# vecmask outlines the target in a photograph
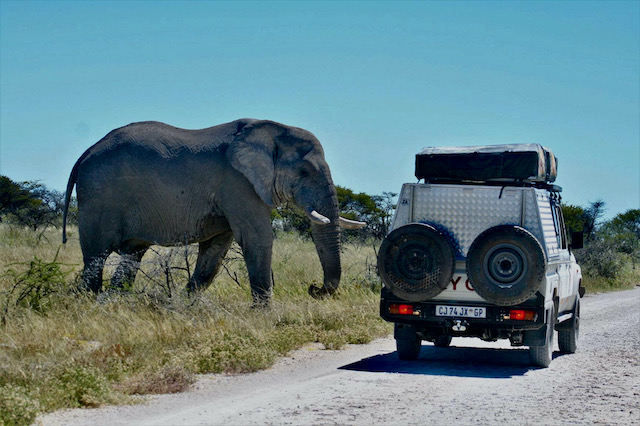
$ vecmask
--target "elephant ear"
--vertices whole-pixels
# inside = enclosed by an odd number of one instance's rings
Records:
[[[285,131],[282,126],[272,122],[262,121],[244,127],[230,144],[226,154],[232,167],[243,174],[252,185],[259,196],[270,207],[274,206],[273,196],[275,175],[275,166],[274,162],[276,150],[276,138]]]

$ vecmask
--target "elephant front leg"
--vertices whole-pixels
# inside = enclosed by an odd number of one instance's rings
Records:
[[[245,244],[241,245],[247,267],[250,283],[253,302],[253,307],[269,307],[272,289],[271,271],[272,249],[272,240],[267,244]]]
[[[225,209],[224,213],[233,233],[235,239],[241,247],[247,268],[249,277],[254,307],[269,307],[272,287],[271,274],[271,268],[273,237],[270,217],[271,209],[256,196],[249,184],[245,181],[245,187],[244,196],[239,195],[244,192],[239,190],[231,197],[224,199],[222,204]]]

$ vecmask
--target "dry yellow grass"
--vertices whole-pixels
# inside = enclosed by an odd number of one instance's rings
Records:
[[[251,299],[245,266],[237,253],[231,252],[226,265],[211,288],[194,300],[182,293],[188,274],[183,269],[171,269],[167,280],[167,267],[185,269],[185,248],[168,249],[160,248],[143,259],[142,271],[133,287],[126,292],[108,291],[98,297],[75,291],[75,277],[83,264],[76,234],[72,228],[68,244],[62,247],[60,231],[49,229],[40,240],[32,232],[1,225],[0,233],[0,307],[4,324],[0,326],[0,423],[28,423],[35,413],[63,408],[125,402],[127,394],[183,391],[191,383],[193,374],[215,372],[248,372],[268,367],[280,356],[309,342],[319,342],[332,349],[351,343],[364,343],[391,332],[391,327],[378,317],[378,308],[380,284],[374,270],[375,256],[373,245],[344,245],[343,250],[343,279],[338,296],[317,301],[307,295],[308,285],[323,278],[313,243],[291,235],[279,235],[274,244],[273,270],[275,281],[272,309],[266,310],[251,309]],[[35,283],[41,287],[17,303],[17,291]],[[16,285],[28,270],[37,272],[24,282]],[[116,256],[108,261],[106,278],[117,260]],[[194,249],[187,256],[194,262]]]

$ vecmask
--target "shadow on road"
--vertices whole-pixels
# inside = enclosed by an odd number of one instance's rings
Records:
[[[438,348],[431,346],[423,345],[419,358],[415,361],[400,361],[396,352],[366,358],[354,363],[340,367],[340,369],[355,371],[377,372],[468,377],[499,378],[508,378],[522,375],[532,369],[529,363],[528,350],[460,347]]]

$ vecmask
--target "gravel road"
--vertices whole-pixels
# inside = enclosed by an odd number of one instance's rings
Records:
[[[144,405],[58,412],[38,418],[38,423],[45,425],[142,425],[349,424],[353,425],[394,424],[640,424],[640,288],[624,292],[589,295],[582,300],[581,333],[578,352],[572,355],[555,354],[551,366],[545,370],[529,367],[527,350],[510,348],[508,342],[485,343],[477,339],[455,338],[450,348],[436,348],[425,341],[419,360],[412,362],[398,361],[393,338],[379,339],[367,345],[353,345],[341,351],[327,351],[311,346],[295,352],[267,371],[244,375],[202,375],[192,390],[182,394],[153,397]]]

